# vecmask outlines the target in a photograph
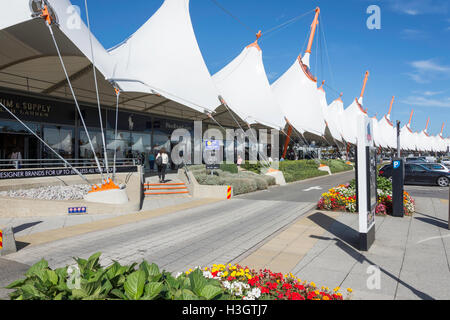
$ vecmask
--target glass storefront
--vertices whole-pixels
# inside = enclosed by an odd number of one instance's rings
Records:
[[[85,131],[73,104],[72,103],[4,93],[0,92],[0,100],[48,144],[65,159],[94,159],[94,154]],[[115,110],[103,110],[108,158],[112,161],[115,151],[117,160],[133,158],[141,160],[148,171],[150,154],[156,154],[163,146],[169,154],[176,141],[171,141],[171,134],[176,129],[182,128],[188,130],[193,140],[194,121],[183,121],[174,119],[160,118],[149,115],[140,114],[124,111],[119,112],[117,137],[114,136],[115,116]],[[23,159],[57,159],[56,155],[46,147],[20,124],[4,112],[0,112],[0,168],[4,168],[3,164],[9,160],[13,152],[20,152]],[[98,112],[96,108],[82,106],[82,110],[95,153],[99,158],[103,159],[103,141],[98,120]]]
[[[46,143],[61,156],[66,159],[73,159],[75,156],[74,147],[75,143],[74,134],[74,128],[58,126],[47,126],[46,124],[43,128],[43,138]],[[58,157],[50,150],[46,147],[44,147],[43,152],[42,159],[57,159]]]

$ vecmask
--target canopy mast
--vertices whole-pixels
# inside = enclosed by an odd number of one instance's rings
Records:
[[[395,96],[392,96],[392,100],[391,101],[389,110],[388,115],[389,116],[390,116],[392,109],[395,98]]]
[[[430,117],[428,117],[426,125],[424,132],[427,133],[427,130],[429,125]]]
[[[412,110],[410,116],[409,122],[408,123],[408,127],[410,127],[412,119],[414,112],[414,110]]]
[[[364,96],[365,90],[369,75],[369,71],[366,71],[364,80],[362,90],[360,95],[360,99],[362,100]]]
[[[318,6],[315,10],[315,17],[311,26],[311,30],[308,44],[303,61],[303,63],[309,67],[309,60],[313,43],[317,26],[319,22],[318,20],[320,12],[320,8]]]
[[[440,134],[441,138],[443,136],[443,132],[445,124],[445,121],[442,125]]]

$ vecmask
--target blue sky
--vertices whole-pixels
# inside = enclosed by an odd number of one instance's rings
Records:
[[[443,135],[450,137],[450,2],[446,0],[330,0],[315,1],[309,0],[216,0],[246,25],[245,27],[218,8],[211,0],[190,0],[190,9],[192,21],[199,45],[211,74],[218,71],[240,53],[243,47],[254,41],[257,30],[266,31],[304,13],[310,12],[298,21],[260,39],[266,71],[270,82],[274,81],[289,68],[304,46],[314,14],[312,10],[318,5],[321,9],[321,24],[313,48],[311,64],[312,72],[321,80],[326,80],[327,102],[331,103],[342,91],[345,108],[360,94],[364,72],[369,69],[370,75],[366,90],[364,106],[368,108],[370,117],[377,114],[379,119],[387,112],[392,95],[396,97],[391,118],[404,124],[408,121],[411,108],[415,110],[412,127],[416,131],[424,129],[428,116],[430,120],[429,133],[439,134],[443,121],[447,122]],[[164,0],[132,0],[126,1],[88,0],[92,30],[103,45],[109,48],[124,40],[140,27],[159,7]],[[381,10],[381,30],[369,30],[365,23],[370,16],[366,11],[370,5],[378,5]],[[84,14],[84,0],[72,0],[72,4],[79,5]]]

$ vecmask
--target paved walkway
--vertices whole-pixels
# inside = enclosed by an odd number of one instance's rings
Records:
[[[417,211],[413,217],[398,218],[390,217],[376,217],[376,241],[368,252],[359,252],[358,247],[359,236],[358,229],[358,215],[354,214],[312,211],[308,216],[302,218],[255,251],[237,260],[243,264],[258,268],[268,267],[274,271],[286,273],[290,272],[304,280],[313,281],[320,286],[353,288],[353,299],[450,299],[450,232],[448,228],[448,200],[433,198],[417,198]],[[379,287],[376,276],[378,272],[374,267],[379,267]]]

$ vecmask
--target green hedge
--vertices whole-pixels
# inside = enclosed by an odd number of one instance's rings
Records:
[[[223,169],[213,170],[213,176],[210,170],[195,168],[197,170],[191,170],[199,184],[206,185],[228,185],[233,186],[233,195],[238,195],[253,192],[259,190],[266,190],[268,187],[276,184],[275,178],[270,176],[261,175],[251,172],[244,172],[232,173],[222,170]]]
[[[329,166],[330,169],[332,174],[346,171],[349,171],[353,169],[353,166],[346,164],[345,161],[341,160],[333,159],[331,160],[321,160],[321,163],[326,165]]]
[[[238,173],[238,168],[236,164],[228,164],[224,163],[220,165],[220,170],[227,172],[233,173],[236,174]]]
[[[280,163],[280,171],[282,171],[284,175],[286,182],[293,182],[302,180],[314,177],[323,176],[329,174],[326,172],[318,170],[318,164],[313,160],[300,160],[292,161],[286,160],[281,162]]]

